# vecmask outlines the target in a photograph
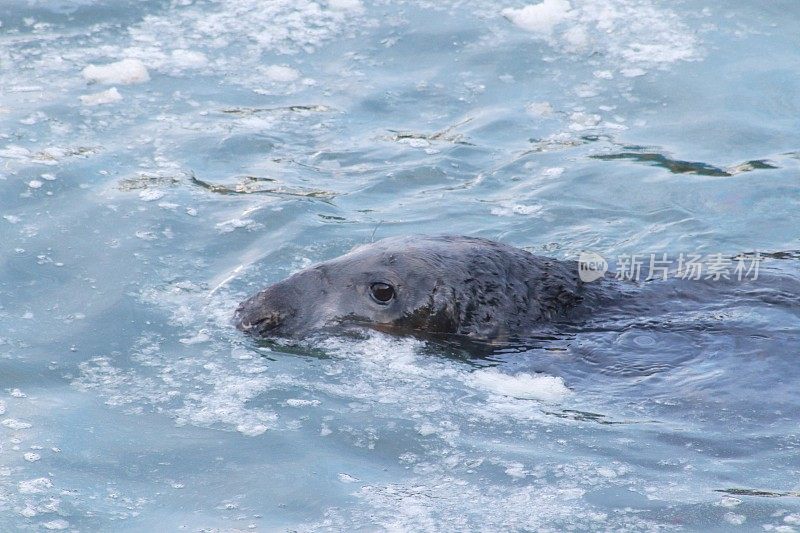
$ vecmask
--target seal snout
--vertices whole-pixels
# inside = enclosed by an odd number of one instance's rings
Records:
[[[234,322],[237,329],[258,336],[263,336],[280,327],[292,313],[281,304],[279,299],[274,297],[271,290],[267,289],[255,295],[241,303],[234,314]]]

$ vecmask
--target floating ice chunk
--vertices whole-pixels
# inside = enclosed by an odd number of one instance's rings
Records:
[[[242,228],[249,230],[253,230],[261,227],[261,224],[257,223],[251,219],[243,218],[237,218],[217,223],[216,226],[221,233],[226,233],[234,231],[235,229]]]
[[[568,51],[573,52],[578,52],[586,50],[588,48],[590,41],[589,35],[585,27],[581,26],[576,26],[565,31],[563,36],[566,42]]]
[[[544,35],[549,35],[557,25],[570,17],[571,4],[566,0],[544,0],[544,3],[529,5],[519,9],[509,8],[503,10],[501,14],[518,27],[524,30]]]
[[[41,112],[36,112],[24,118],[19,120],[20,123],[26,125],[33,125],[46,118],[45,114]]]
[[[5,427],[14,430],[20,430],[32,428],[32,424],[26,422],[11,418],[7,419],[4,419],[0,424]]]
[[[518,204],[511,202],[501,202],[495,207],[491,208],[491,214],[498,216],[522,215],[529,216],[537,214],[542,210],[542,206],[538,205],[532,205]]]
[[[19,389],[15,388],[11,390],[10,395],[11,397],[18,398],[26,398],[27,396],[26,394]]]
[[[649,44],[635,43],[621,53],[624,59],[631,62],[646,62],[671,63],[683,60],[689,60],[693,58],[695,53],[692,47],[674,43],[657,43]]]
[[[582,84],[575,88],[576,95],[582,98],[591,98],[597,96],[599,93],[597,89],[591,84]]]
[[[44,91],[44,87],[37,85],[21,86],[12,86],[9,92],[15,93],[24,92],[35,92]]]
[[[589,114],[581,112],[576,112],[571,114],[569,128],[574,131],[581,131],[595,127],[600,123],[601,119],[600,115],[594,114]]]
[[[269,428],[263,424],[242,423],[237,425],[236,430],[246,436],[251,436],[251,437],[260,435],[266,432]]]
[[[305,399],[296,399],[287,399],[286,402],[287,405],[293,407],[299,407],[316,406],[320,405],[320,401],[315,399],[311,400]]]
[[[505,473],[511,477],[520,479],[525,477],[529,472],[524,469],[524,464],[517,462],[509,464],[505,470]]]
[[[621,69],[621,74],[625,77],[631,78],[634,77],[639,77],[647,74],[647,71],[641,68],[635,67],[633,68],[629,68]]]
[[[135,236],[140,239],[148,241],[155,240],[158,238],[153,232],[145,230],[140,230],[135,232]]]
[[[742,503],[742,499],[734,498],[729,496],[725,496],[719,501],[713,504],[721,507],[734,508],[738,506]]]
[[[428,423],[429,422],[425,422],[417,427],[417,431],[420,435],[424,436],[428,436],[436,434],[438,428],[432,424]]]
[[[427,147],[431,144],[428,140],[420,138],[412,138],[410,139],[403,139],[402,142],[404,142],[410,146],[414,148],[423,148]]]
[[[276,65],[271,65],[262,69],[263,74],[271,81],[285,83],[296,81],[300,76],[300,72],[288,66]]]
[[[149,74],[145,65],[139,59],[124,59],[120,61],[104,65],[90,65],[83,69],[82,73],[84,78],[90,82],[96,82],[106,84],[133,84],[146,82],[150,80]]]
[[[528,399],[547,401],[558,401],[572,393],[565,385],[563,379],[559,377],[521,373],[514,376],[501,373],[495,369],[476,370],[470,377],[470,385],[500,395]]]
[[[742,525],[746,520],[746,516],[744,515],[731,512],[727,512],[724,516],[725,521],[733,525]]]
[[[27,518],[31,518],[37,516],[38,512],[35,507],[33,507],[30,503],[26,503],[25,507],[17,511],[20,515]]]
[[[39,180],[30,180],[27,186],[33,189],[38,189],[42,187],[43,186],[43,182]]]
[[[4,149],[0,150],[0,157],[12,159],[26,159],[32,154],[29,150],[23,147],[15,145],[9,145]]]
[[[361,480],[357,478],[346,473],[339,473],[338,476],[340,482],[345,483],[354,483],[359,481]]]
[[[201,329],[198,333],[191,337],[178,339],[180,343],[187,345],[192,345],[207,342],[211,339],[206,330]]]
[[[122,96],[114,86],[108,90],[86,95],[81,95],[80,99],[83,105],[89,106],[113,103],[122,100]]]
[[[20,222],[21,221],[20,217],[19,217],[15,215],[3,215],[3,219],[12,224],[16,224]]]
[[[173,63],[177,66],[183,68],[197,68],[202,67],[208,64],[208,59],[206,55],[201,52],[183,49],[175,49],[171,54]]]
[[[333,10],[338,11],[360,11],[364,8],[360,0],[328,0],[328,7]]]
[[[23,456],[26,461],[31,462],[35,462],[41,459],[41,456],[37,453],[32,452],[28,452],[23,455]]]
[[[554,111],[550,103],[546,102],[532,102],[527,105],[526,108],[527,113],[535,117],[546,117],[552,115]]]
[[[42,477],[30,480],[26,480],[18,482],[18,491],[22,494],[38,494],[46,492],[47,489],[52,488],[53,485],[50,479]]]
[[[561,176],[565,170],[563,167],[549,167],[542,170],[541,175],[548,178],[555,178]]]
[[[56,519],[42,524],[42,527],[48,530],[65,530],[69,528],[70,524],[66,520],[60,519]]]
[[[6,406],[4,402],[0,400],[0,415],[4,414],[6,411]]]
[[[161,191],[153,189],[145,189],[139,193],[139,198],[144,201],[149,201],[147,202],[158,200],[164,197],[165,193]]]
[[[595,470],[599,475],[605,478],[614,478],[618,476],[617,472],[613,469],[608,467],[599,467]]]

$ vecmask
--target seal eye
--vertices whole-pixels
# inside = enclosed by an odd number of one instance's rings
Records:
[[[370,290],[372,296],[375,301],[381,304],[386,304],[394,298],[395,294],[394,288],[388,284],[380,282],[371,283]]]

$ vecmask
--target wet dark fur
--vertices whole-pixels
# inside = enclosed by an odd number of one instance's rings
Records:
[[[386,330],[460,335],[478,340],[501,341],[527,336],[546,323],[568,316],[587,295],[586,286],[578,278],[577,263],[538,256],[510,246],[484,239],[460,236],[411,236],[389,238],[357,248],[343,256],[311,267],[265,289],[241,303],[235,314],[237,328],[259,337],[300,337],[324,328],[346,324],[359,324]],[[369,285],[375,282],[388,283],[395,287],[397,297],[388,305],[380,305],[369,297]]]

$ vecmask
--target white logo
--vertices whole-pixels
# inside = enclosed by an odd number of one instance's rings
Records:
[[[604,276],[608,269],[608,264],[602,256],[593,252],[581,252],[578,262],[579,276],[580,280],[588,283],[596,280]]]

